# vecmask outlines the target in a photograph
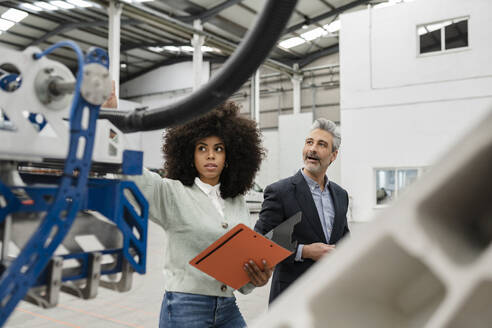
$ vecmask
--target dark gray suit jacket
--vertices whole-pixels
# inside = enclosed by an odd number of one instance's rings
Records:
[[[349,232],[346,215],[348,206],[348,195],[346,191],[334,182],[329,182],[328,188],[332,197],[335,213],[333,229],[329,241],[325,238],[318,213],[311,192],[300,170],[293,176],[279,181],[270,185],[265,189],[263,206],[254,229],[260,233],[265,234],[290,217],[301,210],[302,214],[301,221],[295,226],[292,238],[300,244],[309,244],[319,242],[330,244],[335,244]],[[273,275],[269,301],[270,303],[292,283],[316,262],[306,258],[303,262],[296,262],[294,254],[277,265]]]

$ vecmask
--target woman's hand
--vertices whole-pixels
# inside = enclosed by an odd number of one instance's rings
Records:
[[[262,260],[263,268],[262,270],[257,266],[253,260],[249,260],[249,262],[244,264],[244,269],[250,278],[251,283],[255,286],[258,287],[264,286],[268,281],[272,274],[273,268],[268,269],[267,260]]]

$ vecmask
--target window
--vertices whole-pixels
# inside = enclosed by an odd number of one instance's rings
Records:
[[[468,47],[468,22],[469,18],[458,18],[450,20],[417,26],[417,30],[419,39],[419,53],[423,54],[435,52],[440,52],[458,48],[464,48]]]
[[[399,193],[416,180],[424,170],[420,168],[387,168],[383,169],[375,169],[376,179],[376,205],[385,205],[397,198]]]

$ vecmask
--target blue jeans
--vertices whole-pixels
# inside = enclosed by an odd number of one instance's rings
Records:
[[[183,293],[166,291],[162,304],[160,315],[159,328],[206,328],[210,327],[217,328],[242,328],[247,326],[237,306],[235,297],[222,297]]]

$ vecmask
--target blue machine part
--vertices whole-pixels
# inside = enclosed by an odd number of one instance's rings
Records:
[[[123,150],[122,169],[122,173],[126,175],[141,175],[143,168],[143,152],[139,151]]]
[[[101,254],[116,254],[118,258],[117,265],[110,270],[101,270],[101,275],[113,274],[121,271],[123,257],[125,258],[136,272],[144,275],[146,268],[146,258],[148,203],[134,183],[129,181],[94,179],[89,179],[80,210],[92,210],[97,211],[116,224],[123,236],[123,245],[122,249],[100,250]],[[0,182],[0,195],[6,196],[8,206],[0,209],[0,222],[9,214],[16,212],[43,212],[48,211],[56,195],[57,187],[7,187]],[[79,253],[60,256],[64,259],[77,259],[82,263],[80,273],[73,275],[62,275],[62,281],[78,280],[87,277],[88,269],[89,253]],[[36,285],[41,285],[46,282],[46,275],[40,275],[37,279]],[[131,204],[125,195],[125,191],[130,192],[135,200],[135,204]],[[24,192],[27,197],[23,200],[18,199],[14,194],[22,194],[18,191]],[[60,178],[52,178],[50,183],[57,183]],[[140,213],[135,213],[134,206],[138,208]],[[36,176],[30,176],[29,180],[34,180]],[[133,233],[136,228],[137,234]]]
[[[47,123],[47,121],[43,115],[38,113],[29,113],[28,120],[36,127],[38,131],[42,131],[43,130]]]
[[[6,75],[2,77],[0,77],[0,89],[1,89],[8,92],[12,92],[16,90],[21,87],[22,83],[22,78],[17,74],[12,73]]]
[[[83,208],[91,208],[99,211],[115,222],[124,234],[124,245],[122,252],[137,272],[145,273],[145,252],[147,233],[147,203],[134,184],[127,182],[91,181],[88,186],[88,176],[90,171],[96,124],[100,106],[91,105],[80,96],[80,90],[83,74],[84,59],[81,51],[76,44],[70,41],[63,41],[34,56],[38,59],[58,48],[64,46],[71,47],[77,54],[79,64],[76,85],[70,115],[70,138],[69,149],[62,176],[59,180],[58,188],[21,187],[28,196],[28,199],[20,199],[15,195],[16,187],[9,187],[0,182],[0,194],[8,203],[0,209],[0,223],[9,214],[16,211],[47,211],[41,223],[14,261],[2,272],[0,280],[0,327],[4,324],[15,307],[35,282],[68,232],[79,210]],[[108,69],[109,61],[107,54],[102,49],[91,49],[85,58],[85,63],[99,63]],[[124,198],[123,190],[129,190],[140,206],[140,213],[136,213],[129,201]],[[82,115],[84,111],[89,111],[89,124],[85,130],[82,126]],[[78,146],[81,140],[85,141],[82,157],[77,157]],[[102,196],[111,193],[109,202],[101,202]],[[138,237],[133,235],[134,228],[138,233]],[[133,249],[135,253],[130,253],[129,248]]]

